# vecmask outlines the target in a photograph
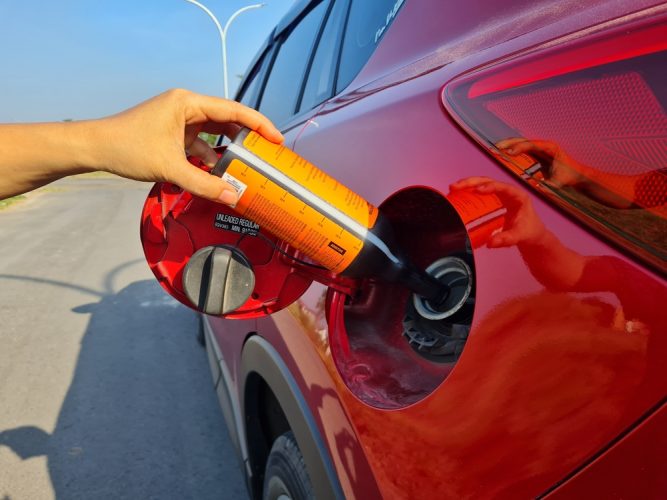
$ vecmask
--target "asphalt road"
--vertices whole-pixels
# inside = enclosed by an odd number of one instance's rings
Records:
[[[0,212],[0,500],[45,499],[179,499],[248,498],[214,392],[204,350],[196,343],[197,319],[193,312],[175,302],[157,285],[143,258],[138,232],[140,211],[149,186],[115,178],[80,178],[61,181],[16,206]]]

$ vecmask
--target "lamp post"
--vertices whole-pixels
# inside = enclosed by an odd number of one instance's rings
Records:
[[[250,10],[260,8],[265,6],[265,4],[255,4],[240,8],[230,16],[223,29],[218,20],[212,12],[205,6],[196,0],[184,0],[202,9],[213,21],[219,33],[221,44],[223,66],[224,98],[229,99],[228,82],[227,53],[226,48],[226,36],[230,25],[234,19],[244,12]]]

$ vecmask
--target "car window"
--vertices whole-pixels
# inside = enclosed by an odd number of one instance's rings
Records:
[[[261,61],[258,62],[254,67],[253,73],[242,91],[237,98],[238,101],[250,107],[255,107],[260,88],[268,65],[271,59],[271,52],[270,48],[263,56]]]
[[[290,32],[287,37],[280,46],[262,95],[259,110],[279,126],[284,123],[295,114],[303,79],[307,65],[329,1],[319,2]]]
[[[338,92],[347,86],[359,72],[368,60],[382,37],[395,18],[405,0],[352,0],[342,50],[337,86]]]
[[[345,20],[349,4],[348,0],[337,0],[331,9],[317,47],[311,66],[299,109],[301,111],[307,111],[321,103],[332,95],[338,56],[340,36],[345,24]]]

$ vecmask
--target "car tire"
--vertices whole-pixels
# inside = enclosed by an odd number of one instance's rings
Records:
[[[287,499],[298,500],[308,500],[314,498],[314,493],[304,460],[291,430],[283,434],[274,441],[267,463],[263,488],[263,500],[283,500]]]

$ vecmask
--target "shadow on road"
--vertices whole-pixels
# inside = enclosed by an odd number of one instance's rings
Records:
[[[7,446],[23,459],[41,455],[47,455],[49,471],[56,498],[244,498],[246,494],[215,397],[204,351],[196,342],[197,316],[170,298],[154,280],[137,281],[115,293],[111,291],[114,275],[128,262],[108,275],[104,293],[85,289],[97,299],[72,309],[75,313],[92,315],[84,336],[74,376],[62,406],[54,432],[50,434],[36,427],[20,427],[0,432],[0,445]],[[50,282],[68,288],[70,284]]]

